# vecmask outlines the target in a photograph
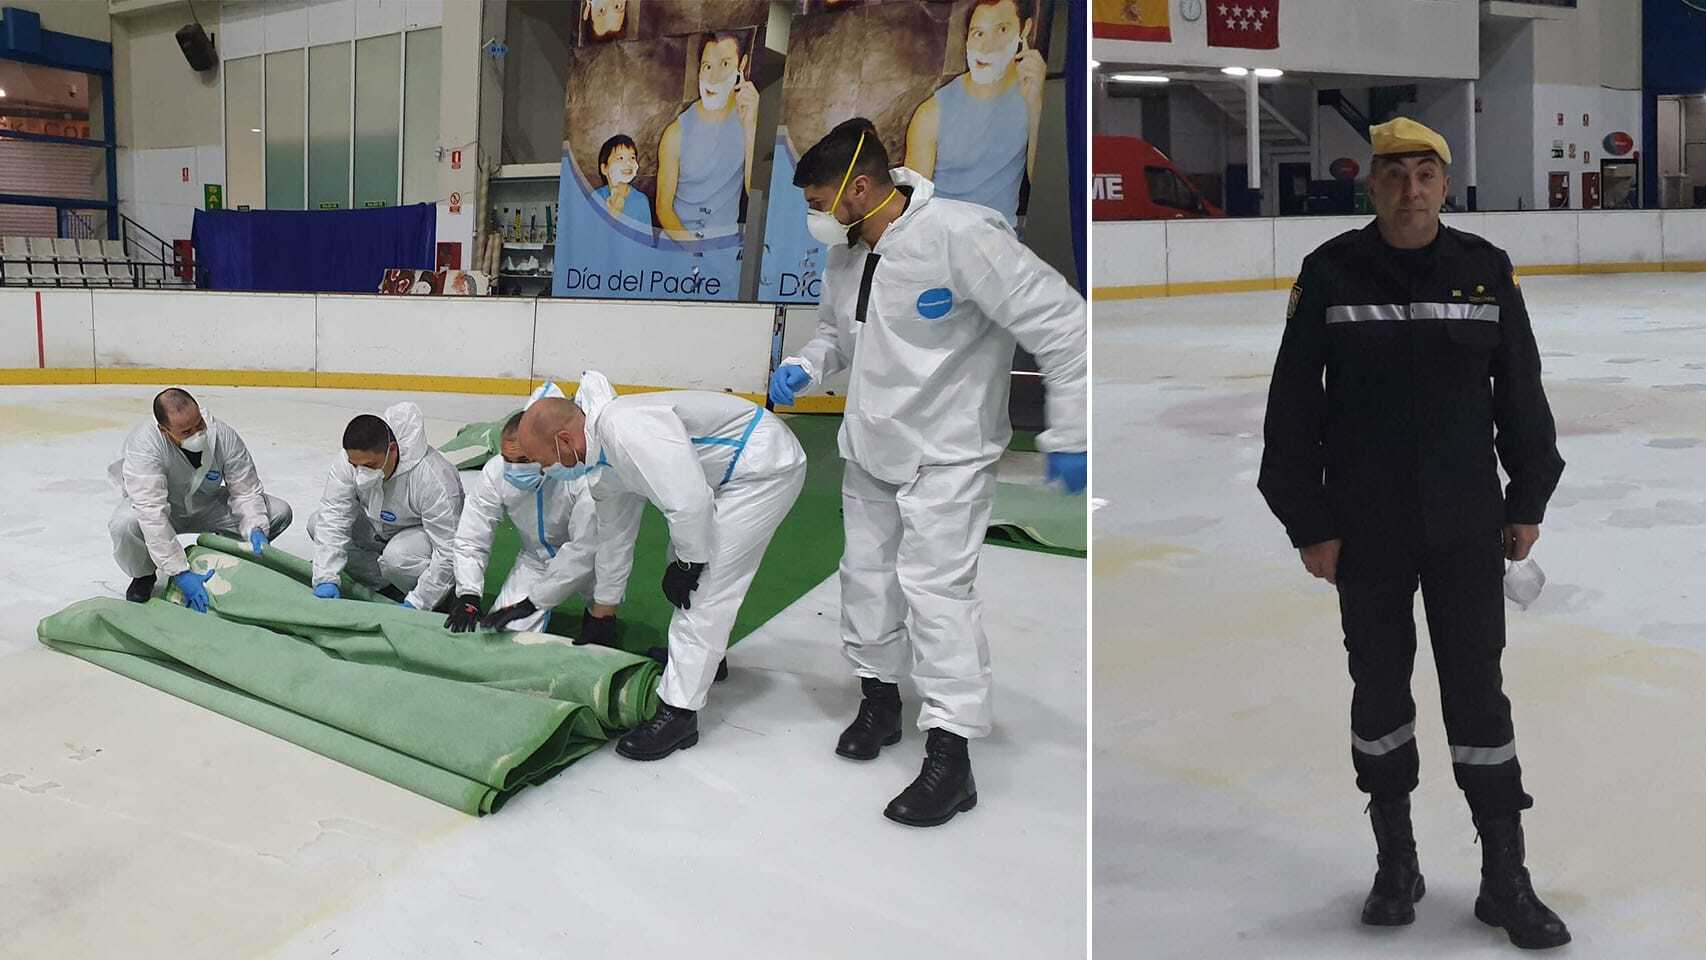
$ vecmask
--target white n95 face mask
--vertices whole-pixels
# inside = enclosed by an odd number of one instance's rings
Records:
[[[204,430],[191,435],[183,440],[180,444],[182,450],[192,453],[201,453],[205,451],[206,445],[206,431]]]
[[[700,94],[706,109],[712,111],[718,111],[724,107],[739,78],[738,73],[732,73],[722,81],[710,82],[700,79]]]
[[[807,209],[807,228],[812,237],[825,246],[834,246],[846,243],[850,225],[841,223],[831,212]]]
[[[1513,561],[1508,564],[1503,581],[1505,595],[1525,611],[1540,594],[1546,582],[1546,576],[1537,563],[1531,558],[1520,561]]]
[[[365,493],[378,487],[383,482],[384,476],[383,472],[374,468],[362,466],[354,467],[356,485],[359,490]]]
[[[966,54],[968,67],[973,82],[981,85],[993,83],[1000,79],[1004,72],[1017,56],[1021,41],[1016,37],[1010,47],[991,52],[975,52],[968,48]]]

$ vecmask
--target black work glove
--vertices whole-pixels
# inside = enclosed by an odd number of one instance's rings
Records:
[[[482,612],[479,596],[466,594],[455,597],[446,625],[451,632],[459,633],[475,631]]]
[[[494,610],[481,621],[481,626],[486,629],[494,630],[500,629],[513,621],[532,615],[537,609],[530,599],[524,599],[512,605]]]
[[[618,646],[617,626],[619,622],[615,616],[603,617],[596,617],[587,609],[583,613],[580,634],[575,643],[584,645],[588,644],[614,648]]]
[[[690,609],[690,594],[698,587],[699,581],[706,564],[674,561],[667,565],[662,582],[662,591],[671,604],[680,609]]]

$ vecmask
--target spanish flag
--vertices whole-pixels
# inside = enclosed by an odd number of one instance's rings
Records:
[[[1093,36],[1099,38],[1162,42],[1170,42],[1169,0],[1093,0],[1092,11]]]

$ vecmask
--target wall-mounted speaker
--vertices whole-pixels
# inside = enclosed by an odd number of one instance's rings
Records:
[[[191,23],[177,30],[175,36],[186,60],[193,69],[200,72],[212,69],[217,64],[217,55],[212,41],[199,23]]]

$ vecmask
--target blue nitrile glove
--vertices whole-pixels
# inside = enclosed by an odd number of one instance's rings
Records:
[[[1059,480],[1067,493],[1074,494],[1083,493],[1087,484],[1087,452],[1051,452],[1047,454],[1046,481],[1051,482]]]
[[[206,613],[210,599],[203,585],[216,574],[212,571],[202,574],[187,570],[173,576],[172,580],[184,594],[184,606],[200,613]]]
[[[771,379],[768,396],[773,405],[789,406],[794,404],[796,391],[811,383],[811,376],[802,368],[795,364],[785,364],[776,370]]]
[[[407,609],[415,609],[413,605],[409,601],[405,600],[400,602],[400,606]]]
[[[339,599],[341,595],[338,585],[334,583],[323,583],[314,588],[313,593],[315,597],[323,599]]]
[[[257,529],[252,531],[249,538],[252,550],[255,556],[261,556],[265,547],[269,545],[270,541],[266,534],[263,530]]]

